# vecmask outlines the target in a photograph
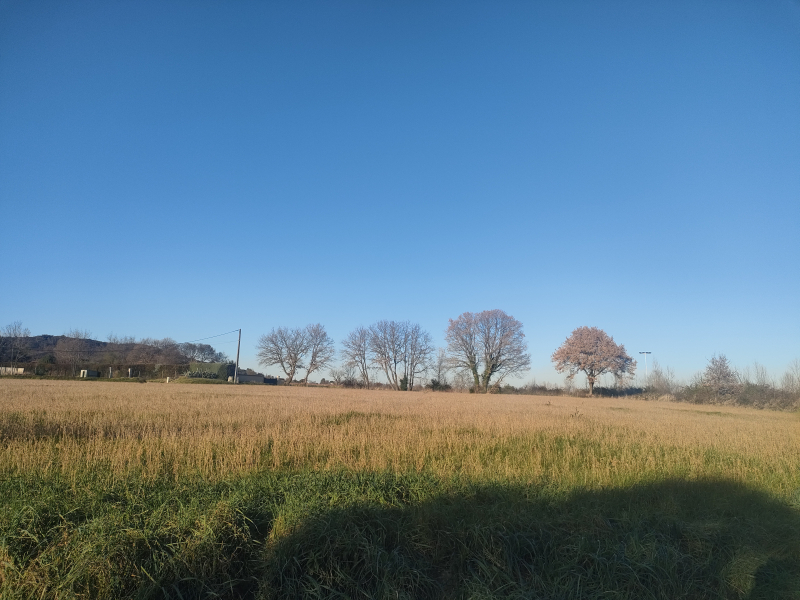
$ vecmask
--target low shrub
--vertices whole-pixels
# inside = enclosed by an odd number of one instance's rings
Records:
[[[185,374],[185,377],[193,379],[197,378],[210,379],[216,379],[219,377],[217,373],[212,371],[204,370],[193,370],[195,371],[190,371]]]

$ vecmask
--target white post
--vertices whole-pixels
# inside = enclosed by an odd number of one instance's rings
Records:
[[[643,354],[645,359],[645,380],[644,385],[645,383],[645,388],[646,390],[647,378],[647,355],[652,353],[650,352],[652,351],[640,351],[639,354]]]

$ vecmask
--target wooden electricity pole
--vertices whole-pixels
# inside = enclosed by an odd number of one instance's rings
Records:
[[[237,351],[235,371],[234,378],[234,384],[238,384],[238,377],[239,355],[240,351],[241,333],[241,329],[239,329],[239,334],[237,346]]]

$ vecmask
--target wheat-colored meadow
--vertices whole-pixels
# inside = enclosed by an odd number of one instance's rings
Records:
[[[665,479],[723,479],[746,483],[786,499],[800,487],[800,419],[794,414],[738,408],[617,399],[350,390],[326,388],[1,380],[0,385],[0,475],[29,473],[70,477],[93,472],[113,479],[133,476],[152,478],[195,476],[211,481],[267,469],[425,470],[439,476],[459,475],[482,480],[537,482],[558,487],[604,488]]]

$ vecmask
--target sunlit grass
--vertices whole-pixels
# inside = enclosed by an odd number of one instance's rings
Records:
[[[60,590],[87,597],[158,596],[172,586],[188,597],[260,595],[330,596],[336,588],[364,597],[429,596],[512,595],[526,590],[550,597],[599,597],[604,588],[618,590],[616,597],[745,597],[789,589],[800,580],[800,552],[797,541],[778,539],[781,531],[800,533],[800,421],[798,414],[618,399],[419,393],[262,386],[203,386],[0,380],[0,470],[4,507],[0,522],[0,588],[4,597],[60,597]],[[771,568],[777,573],[766,585],[758,583]],[[569,574],[582,572],[583,585]]]

